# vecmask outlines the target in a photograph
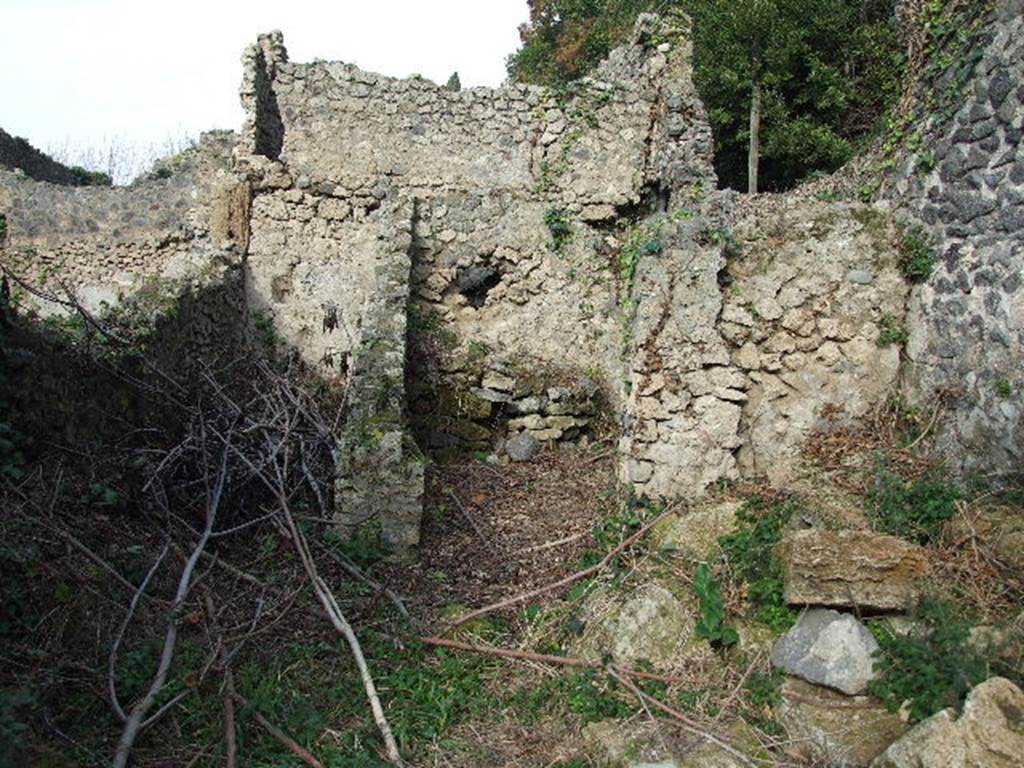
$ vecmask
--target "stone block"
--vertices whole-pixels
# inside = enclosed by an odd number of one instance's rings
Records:
[[[790,534],[777,546],[777,553],[783,565],[786,600],[789,604],[860,608],[872,610],[903,610],[917,603],[920,597],[922,579],[929,571],[928,557],[923,549],[896,537],[861,531],[834,531],[811,529]]]

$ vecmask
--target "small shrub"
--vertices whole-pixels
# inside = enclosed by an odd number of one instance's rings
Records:
[[[571,221],[568,212],[563,208],[552,207],[545,212],[544,221],[551,235],[552,241],[549,248],[556,253],[561,253],[566,245],[572,238]]]
[[[905,635],[896,634],[882,621],[870,622],[870,628],[881,646],[876,655],[876,677],[869,685],[869,691],[882,700],[890,711],[898,711],[905,702],[909,702],[909,716],[914,721],[923,719],[947,707],[958,707],[971,688],[987,679],[990,674],[989,663],[970,646],[969,639],[972,625],[953,610],[948,604],[928,599],[918,608],[915,617],[923,628]]]
[[[895,318],[889,315],[886,315],[881,318],[879,325],[880,331],[876,342],[878,346],[883,348],[895,344],[906,344],[909,339],[909,333],[906,327]]]
[[[726,611],[720,585],[708,566],[701,563],[695,571],[694,588],[700,602],[701,617],[696,626],[697,636],[707,640],[713,647],[728,647],[736,644],[740,638],[733,628],[725,626]]]
[[[1010,398],[1013,394],[1013,387],[1011,383],[1008,379],[999,379],[995,385],[997,394],[1002,398]]]
[[[896,535],[921,544],[927,543],[937,537],[943,523],[954,516],[961,493],[956,484],[936,471],[914,480],[906,481],[889,470],[884,463],[879,466],[874,485],[870,490],[867,497],[868,509],[876,528],[883,532]]]
[[[73,177],[75,186],[112,186],[113,182],[112,177],[108,174],[100,172],[90,171],[80,166],[72,166],[69,170]]]
[[[898,247],[900,269],[906,279],[913,283],[924,283],[930,276],[934,268],[936,259],[935,250],[923,228],[919,227],[911,227],[903,231]]]

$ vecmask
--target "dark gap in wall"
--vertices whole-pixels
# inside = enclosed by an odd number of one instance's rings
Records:
[[[501,282],[501,274],[495,267],[487,265],[475,265],[460,270],[456,279],[456,284],[460,293],[467,298],[471,306],[478,309],[484,306],[489,291]]]
[[[273,160],[279,160],[284,140],[284,127],[277,98],[273,88],[272,79],[269,74],[265,54],[260,53],[256,73],[256,105],[255,152]]]

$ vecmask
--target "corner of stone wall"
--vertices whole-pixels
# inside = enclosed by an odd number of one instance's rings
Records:
[[[401,199],[383,204],[378,214],[381,229],[377,239],[377,253],[365,255],[374,260],[374,289],[368,294],[359,341],[354,349],[347,396],[347,415],[338,443],[335,517],[343,534],[349,538],[379,543],[395,557],[403,560],[413,554],[419,542],[424,489],[424,460],[407,427],[405,385],[407,315],[410,287],[412,237],[414,202]]]

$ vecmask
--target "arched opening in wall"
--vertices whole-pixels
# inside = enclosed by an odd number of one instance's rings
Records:
[[[478,309],[484,307],[489,291],[501,283],[502,275],[498,268],[492,265],[473,265],[462,269],[457,274],[455,284],[459,293],[466,298],[469,305]]]

